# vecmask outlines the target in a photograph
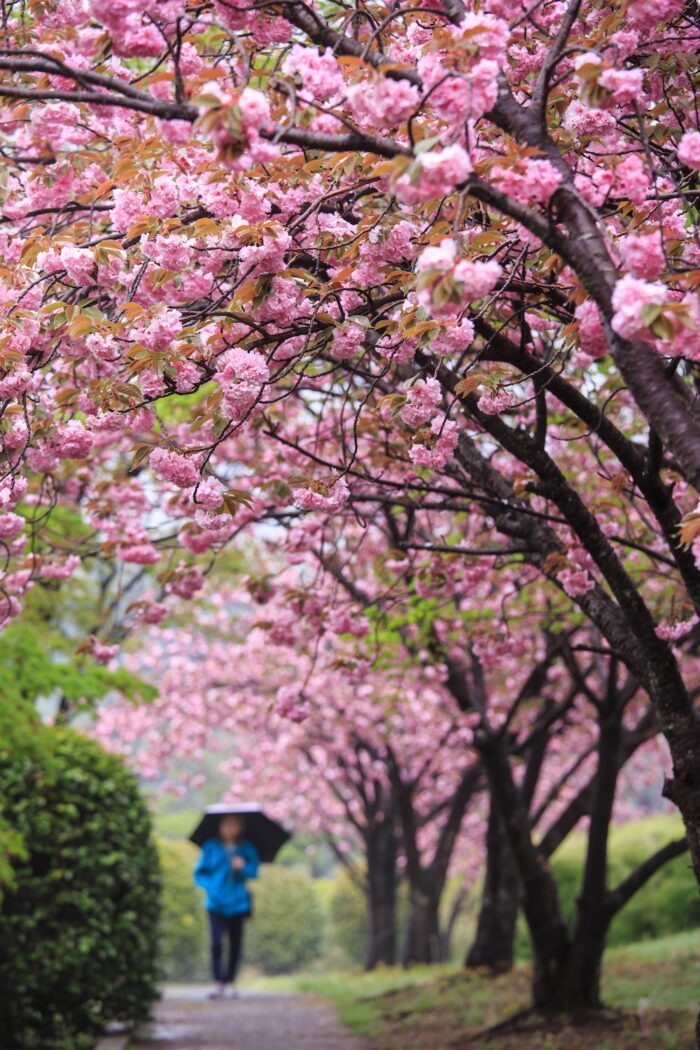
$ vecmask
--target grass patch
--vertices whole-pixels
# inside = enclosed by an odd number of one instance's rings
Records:
[[[360,971],[338,971],[327,973],[311,973],[273,977],[244,975],[245,987],[255,990],[284,993],[310,994],[332,1001],[336,1007],[340,1020],[359,1034],[366,1035],[373,1034],[381,1024],[385,1000],[396,994],[415,996],[416,990],[425,985],[427,995],[438,975],[453,975],[455,971],[453,965],[432,967],[420,967],[407,971],[397,968],[379,968],[371,973]]]
[[[528,1006],[530,967],[522,964],[509,974],[493,978],[483,973],[465,972],[452,965],[410,969],[383,968],[369,974],[359,972],[307,974],[282,978],[259,978],[246,983],[261,989],[313,994],[334,1002],[341,1020],[360,1034],[368,1037],[370,1050],[450,1050],[470,1046],[500,1050],[662,1050],[684,1050],[691,1046],[700,982],[700,930],[610,950],[605,956],[603,988],[607,1011],[601,1016],[576,1024],[559,1021],[544,1023],[541,1018],[526,1018],[519,1027],[485,1039],[476,1034]]]

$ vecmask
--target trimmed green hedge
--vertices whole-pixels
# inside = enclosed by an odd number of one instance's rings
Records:
[[[90,1047],[107,1022],[140,1020],[147,1016],[156,995],[160,872],[148,814],[136,781],[117,757],[106,754],[96,743],[68,730],[40,730],[43,749],[18,753],[0,743],[0,794],[5,819],[25,846],[26,855],[11,858],[12,876],[0,908],[0,1046],[21,1050],[81,1050]]]

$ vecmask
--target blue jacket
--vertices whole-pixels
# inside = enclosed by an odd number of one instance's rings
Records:
[[[257,877],[259,862],[257,850],[248,840],[244,839],[232,847],[225,847],[219,839],[210,839],[204,843],[200,859],[194,871],[195,882],[205,889],[207,895],[206,904],[207,910],[226,915],[248,914],[251,910],[251,897],[245,885],[245,880]],[[231,860],[236,856],[244,858],[245,864],[242,869],[236,870],[232,867]]]

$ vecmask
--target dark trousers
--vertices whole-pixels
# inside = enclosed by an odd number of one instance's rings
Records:
[[[211,951],[213,976],[215,981],[223,983],[231,983],[235,978],[241,953],[245,915],[241,914],[228,916],[214,911],[208,911],[211,934]],[[228,954],[225,953],[226,943],[228,942]]]

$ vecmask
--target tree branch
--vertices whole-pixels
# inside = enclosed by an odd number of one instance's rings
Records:
[[[624,906],[645,884],[655,873],[669,861],[687,851],[688,845],[686,837],[672,841],[649,857],[613,890],[607,894],[605,907],[611,917],[617,914]]]

